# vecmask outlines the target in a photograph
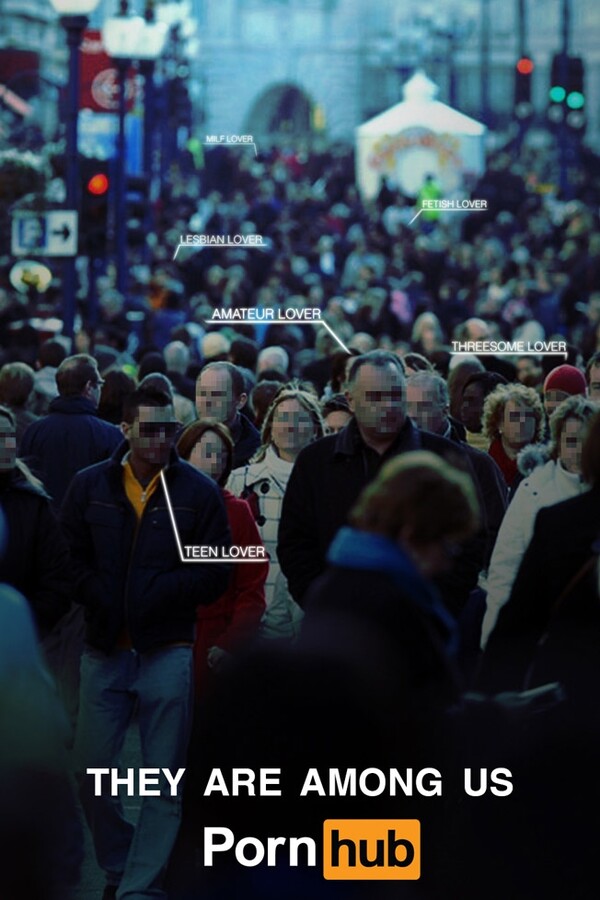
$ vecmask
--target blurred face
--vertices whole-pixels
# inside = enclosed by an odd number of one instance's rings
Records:
[[[440,405],[437,390],[433,387],[418,386],[409,384],[407,386],[407,394],[408,414],[418,427],[439,435],[445,431],[447,423],[447,409]]]
[[[227,449],[220,436],[213,432],[207,430],[194,446],[189,457],[189,462],[201,472],[218,482],[220,478],[225,470],[227,463]]]
[[[509,399],[505,404],[501,430],[505,443],[514,448],[523,447],[534,439],[536,428],[536,416],[532,409],[513,399]]]
[[[468,385],[463,392],[460,413],[460,417],[463,424],[468,431],[474,433],[479,433],[482,428],[481,422],[485,397],[483,388],[480,384],[474,383]]]
[[[437,332],[433,323],[427,322],[423,324],[420,336],[420,341],[425,350],[429,351],[435,349],[437,345]]]
[[[309,443],[314,439],[316,431],[312,416],[309,411],[302,406],[298,400],[292,399],[282,400],[275,409],[272,421],[271,440],[282,457],[295,456]]]
[[[405,379],[396,367],[391,363],[382,368],[366,364],[359,369],[354,383],[349,386],[348,399],[361,432],[376,439],[393,438],[403,426],[407,415]]]
[[[600,402],[600,365],[596,365],[591,367],[589,375],[589,382],[588,393],[589,399],[595,402]]]
[[[163,467],[168,461],[173,442],[179,426],[174,414],[174,407],[170,404],[164,407],[157,407],[141,406],[137,416],[132,425],[124,424],[123,431],[129,442],[132,459],[151,467]]]
[[[532,387],[539,383],[541,378],[542,372],[541,367],[537,364],[535,360],[526,358],[518,359],[516,364],[517,374],[517,379],[521,384]]]
[[[234,398],[230,375],[226,369],[220,368],[214,368],[201,373],[196,383],[196,409],[200,418],[212,418],[219,422],[229,425],[233,424],[238,408],[238,404]]]
[[[545,410],[548,417],[549,418],[563,401],[569,397],[570,395],[563,391],[557,390],[549,390],[544,395],[543,401]]]
[[[563,425],[559,446],[559,459],[561,464],[565,470],[573,474],[581,474],[581,459],[583,443],[585,438],[587,424],[575,418],[568,418]]]
[[[325,418],[325,434],[332,434],[337,433],[346,426],[352,417],[350,413],[342,410],[338,410],[329,413]]]
[[[0,414],[0,472],[9,472],[14,468],[16,457],[16,431],[7,418]]]

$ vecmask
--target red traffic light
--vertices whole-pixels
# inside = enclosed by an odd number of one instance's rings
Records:
[[[522,75],[530,75],[533,71],[534,67],[534,63],[530,58],[526,57],[521,57],[518,61],[516,65],[517,72]]]
[[[109,185],[109,178],[103,173],[97,173],[90,178],[87,183],[87,190],[91,195],[100,196],[107,192]]]

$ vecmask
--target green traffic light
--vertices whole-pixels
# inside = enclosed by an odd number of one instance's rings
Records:
[[[557,103],[561,103],[565,100],[566,96],[566,90],[561,86],[555,85],[550,88],[549,95],[551,101]]]
[[[577,91],[572,91],[567,95],[566,102],[567,106],[571,109],[576,110],[582,109],[585,103],[585,99],[582,93]]]

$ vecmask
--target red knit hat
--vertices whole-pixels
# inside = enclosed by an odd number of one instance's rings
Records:
[[[583,373],[576,367],[566,364],[553,368],[547,375],[543,385],[543,392],[544,394],[551,390],[563,391],[569,395],[586,395],[586,382]]]

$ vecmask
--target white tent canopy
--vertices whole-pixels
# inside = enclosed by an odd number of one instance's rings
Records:
[[[457,191],[466,173],[478,174],[483,171],[485,125],[436,100],[438,88],[422,71],[417,71],[403,87],[404,100],[356,128],[357,152],[357,182],[363,196],[368,199],[377,195],[383,176],[395,184],[407,195],[415,196],[427,173],[435,174],[445,192]]]

